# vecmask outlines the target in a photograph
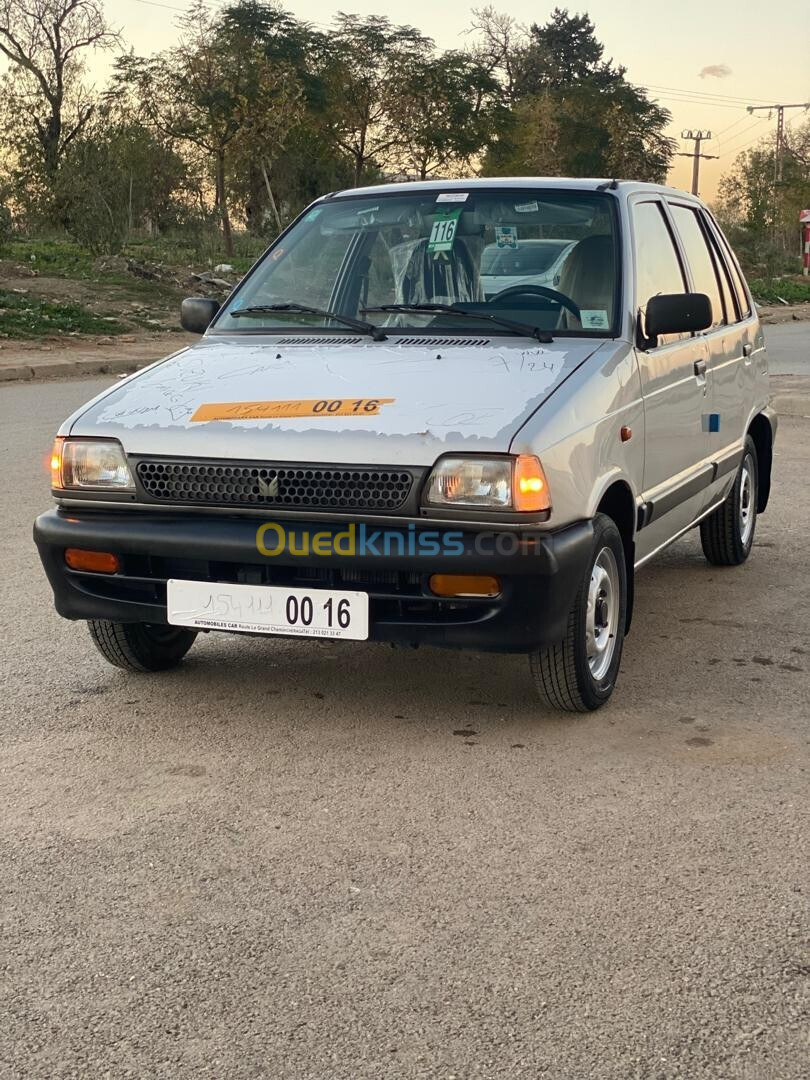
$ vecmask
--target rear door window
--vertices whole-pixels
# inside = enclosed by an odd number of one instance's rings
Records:
[[[713,318],[712,328],[722,325],[725,319],[720,287],[713,259],[699,221],[696,209],[684,205],[670,204],[670,209],[685,252],[692,276],[694,292],[707,294],[711,302]]]

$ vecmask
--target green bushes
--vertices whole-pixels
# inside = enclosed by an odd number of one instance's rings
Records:
[[[749,280],[749,286],[756,301],[762,304],[770,304],[779,303],[782,299],[789,304],[810,303],[810,279],[804,279],[798,278],[776,278],[768,280],[762,278]]]

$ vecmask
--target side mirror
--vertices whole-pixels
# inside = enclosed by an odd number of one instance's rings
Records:
[[[180,321],[182,328],[188,332],[203,334],[213,320],[220,308],[219,302],[214,299],[195,297],[184,299],[181,304]]]
[[[645,317],[645,331],[648,339],[655,340],[661,335],[684,333],[706,329],[712,325],[713,317],[711,302],[708,296],[702,293],[661,294],[651,297],[647,303]]]

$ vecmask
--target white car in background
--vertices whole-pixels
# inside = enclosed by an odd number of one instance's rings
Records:
[[[529,239],[515,242],[517,246],[503,246],[497,243],[488,245],[481,254],[481,284],[487,298],[507,288],[524,284],[553,287],[559,284],[562,268],[568,256],[577,243],[569,239]]]

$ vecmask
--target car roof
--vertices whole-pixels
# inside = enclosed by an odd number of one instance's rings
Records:
[[[665,185],[636,181],[605,178],[523,177],[498,178],[474,178],[451,180],[411,181],[399,181],[363,187],[358,187],[334,192],[328,197],[366,195],[374,196],[379,194],[400,192],[405,193],[452,191],[467,191],[475,189],[534,189],[569,191],[587,191],[610,190],[623,198],[636,193],[651,193],[675,196],[699,203],[699,199],[685,191]]]

